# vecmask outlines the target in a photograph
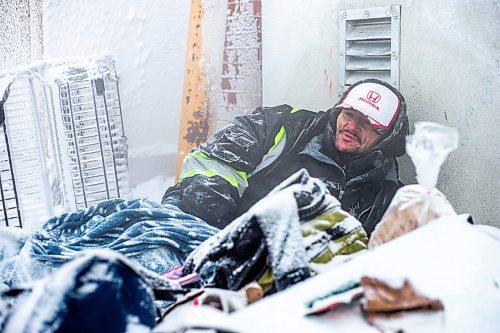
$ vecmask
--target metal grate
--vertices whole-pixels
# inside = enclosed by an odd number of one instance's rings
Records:
[[[12,75],[10,89],[6,89],[4,130],[0,135],[4,138],[0,142],[2,206],[5,225],[30,225],[37,226],[51,216],[61,212],[84,208],[106,198],[128,197],[127,145],[123,130],[118,82],[112,61],[107,58],[77,63],[46,64]]]
[[[123,123],[117,82],[109,77],[91,73],[87,70],[72,68],[63,80],[58,80],[59,99],[65,138],[67,142],[67,152],[69,160],[70,177],[72,182],[75,196],[75,204],[78,209],[91,205],[105,198],[119,197],[125,194],[121,192],[127,187],[122,185],[128,181],[127,175],[126,146],[123,133]]]
[[[388,82],[399,89],[399,55],[400,21],[400,6],[385,7],[366,9],[341,11],[339,15],[339,50],[340,54],[339,63],[339,94],[343,93],[348,86],[360,80],[368,78],[377,78]]]
[[[2,140],[0,144],[0,150],[2,154],[2,177],[1,182],[2,192],[3,223],[8,226],[22,226],[25,221],[31,222],[46,219],[54,213],[56,207],[62,204],[64,193],[61,187],[61,174],[55,158],[56,154],[56,147],[52,135],[53,120],[50,116],[49,107],[51,103],[49,88],[41,78],[33,72],[28,70],[17,73],[10,77],[9,87],[5,91],[3,101],[3,108],[5,119],[2,129]]]
[[[0,212],[0,223],[6,226],[15,226],[22,227],[21,217],[20,213],[15,180],[13,172],[11,156],[9,148],[8,139],[5,129],[5,124],[3,121],[0,128],[0,197],[1,201]]]

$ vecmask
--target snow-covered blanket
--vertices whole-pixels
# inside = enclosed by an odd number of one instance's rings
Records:
[[[136,261],[144,267],[157,273],[162,273],[184,262],[188,254],[205,240],[216,233],[218,229],[191,215],[183,212],[174,205],[168,204],[163,206],[146,199],[139,199],[127,201],[120,199],[109,199],[83,210],[54,217],[47,221],[40,231],[29,233],[17,228],[0,227],[0,289],[44,277],[52,270],[71,260],[75,255],[89,249],[104,248],[116,251]]]
[[[116,252],[105,250],[90,250],[76,257],[46,277],[29,284],[26,288],[9,290],[8,295],[0,295],[0,331],[4,333],[32,333],[36,332],[53,333],[78,333],[101,332],[112,333],[135,332],[149,332],[155,324],[156,311],[154,294],[147,273],[137,265]]]

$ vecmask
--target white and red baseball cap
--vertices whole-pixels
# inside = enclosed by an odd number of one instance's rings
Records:
[[[397,117],[400,109],[400,100],[394,92],[384,85],[374,82],[366,82],[355,86],[349,91],[347,95],[341,103],[334,108],[339,109],[352,109],[362,113],[368,118],[371,124],[375,129],[379,129],[385,131],[389,131]]]

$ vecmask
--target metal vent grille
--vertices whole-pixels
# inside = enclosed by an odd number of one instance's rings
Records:
[[[30,226],[35,229],[48,218],[61,212],[84,208],[104,199],[128,196],[127,148],[123,128],[118,84],[112,61],[106,58],[73,64],[47,64],[9,75],[0,76],[0,81],[11,80],[5,92],[3,104],[5,120],[0,140],[1,191],[2,197],[1,212],[3,225]]]
[[[400,5],[380,8],[341,11],[339,15],[339,50],[340,54],[339,63],[339,94],[343,93],[348,86],[360,80],[368,78],[376,78],[386,81],[399,89],[399,49],[400,27]]]
[[[123,123],[117,82],[105,76],[93,75],[80,69],[73,68],[63,80],[58,80],[58,85],[64,132],[67,143],[67,152],[69,160],[70,175],[74,190],[76,207],[80,209],[96,203],[102,199],[122,196],[127,187],[122,184],[127,182],[126,164],[126,146],[123,134]]]

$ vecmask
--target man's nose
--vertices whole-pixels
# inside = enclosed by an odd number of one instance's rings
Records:
[[[361,123],[360,119],[357,117],[351,117],[348,121],[347,123],[349,128],[352,130],[358,131],[360,129]]]

